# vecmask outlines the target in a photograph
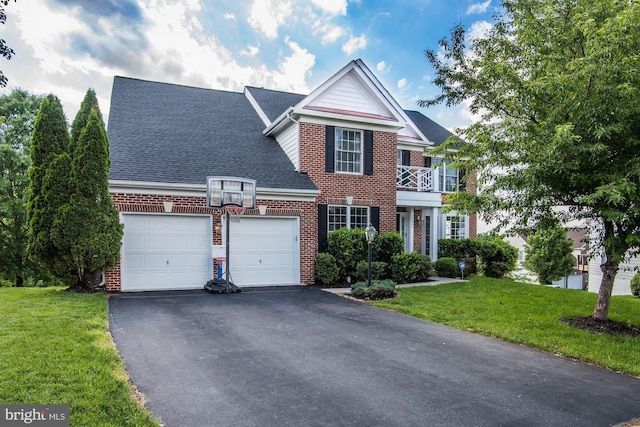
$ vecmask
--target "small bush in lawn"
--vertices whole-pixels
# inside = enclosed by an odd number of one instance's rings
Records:
[[[429,257],[418,253],[403,253],[393,257],[391,271],[391,277],[395,283],[413,283],[426,281],[431,273],[432,265]]]
[[[374,300],[380,299],[391,298],[395,296],[395,283],[390,280],[377,280],[372,282],[370,287],[367,286],[367,282],[358,282],[351,286],[351,295],[360,298],[366,298]]]
[[[387,262],[382,262],[376,261],[371,263],[372,276],[372,280],[379,280],[384,279],[386,274],[387,268]],[[366,280],[368,277],[368,261],[362,261],[357,264],[356,271],[356,280]]]
[[[333,284],[339,279],[339,269],[336,262],[335,258],[331,254],[325,253],[318,253],[316,257],[315,274],[316,280],[326,286]]]
[[[632,294],[637,297],[640,297],[640,273],[636,273],[632,279],[630,285]]]
[[[442,277],[454,278],[460,276],[460,270],[458,264],[455,259],[447,257],[443,257],[435,261],[434,267],[439,276]]]

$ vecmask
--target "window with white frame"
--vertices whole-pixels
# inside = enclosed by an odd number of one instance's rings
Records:
[[[458,169],[449,166],[449,164],[444,160],[438,168],[439,172],[439,192],[454,192],[458,190],[459,186],[459,182]]]
[[[343,228],[366,228],[369,223],[369,207],[329,205],[328,208],[328,231],[331,232]]]
[[[362,140],[362,131],[335,128],[335,172],[357,173],[358,174],[362,173],[362,151],[363,147]]]
[[[464,216],[450,215],[445,216],[445,238],[452,239],[462,239],[466,238],[466,221]]]

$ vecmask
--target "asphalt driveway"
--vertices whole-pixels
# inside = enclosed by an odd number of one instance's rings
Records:
[[[131,378],[145,396],[148,409],[167,426],[553,426],[608,426],[640,417],[640,380],[538,351],[392,313],[311,288],[289,287],[245,290],[240,294],[212,295],[202,291],[165,292],[111,295],[110,300],[110,328]]]

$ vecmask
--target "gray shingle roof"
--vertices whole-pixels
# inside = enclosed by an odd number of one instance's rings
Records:
[[[296,172],[292,164],[274,139],[263,135],[264,125],[250,103],[242,93],[205,89],[119,77],[115,77],[113,86],[108,124],[111,158],[110,179],[170,183],[204,184],[206,176],[217,175],[228,175],[256,179],[258,187],[269,188],[315,190],[315,186],[307,175]]]
[[[248,87],[246,88],[263,110],[271,122],[272,122],[290,107],[293,107],[306,97],[306,95],[285,92],[254,87]]]
[[[405,110],[405,112],[413,122],[427,138],[437,146],[441,145],[448,137],[454,135],[449,131],[440,125],[417,111]]]

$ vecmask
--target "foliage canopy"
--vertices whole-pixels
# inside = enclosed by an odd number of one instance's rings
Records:
[[[478,170],[478,196],[460,191],[450,197],[457,209],[472,212],[482,211],[488,219],[528,228],[547,218],[590,220],[601,231],[600,242],[604,250],[603,279],[593,316],[604,321],[607,317],[614,278],[625,255],[637,253],[640,246],[640,68],[640,0],[503,0],[495,25],[483,36],[468,41],[463,26],[454,26],[450,38],[440,41],[440,51],[426,50],[426,57],[436,70],[435,83],[442,91],[435,99],[420,101],[423,106],[444,103],[450,106],[468,103],[471,113],[481,116],[479,121],[460,133],[467,144],[460,146],[460,139],[451,138],[439,150],[461,147],[458,151],[448,153],[447,157],[460,168]],[[556,210],[556,206],[566,206],[567,210]]]

